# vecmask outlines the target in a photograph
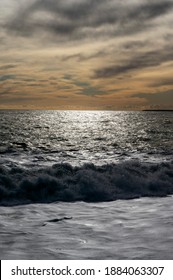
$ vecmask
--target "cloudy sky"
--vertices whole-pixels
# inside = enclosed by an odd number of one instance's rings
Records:
[[[82,109],[115,110],[166,109],[173,109],[173,0],[28,0],[0,0],[0,108],[53,109]]]

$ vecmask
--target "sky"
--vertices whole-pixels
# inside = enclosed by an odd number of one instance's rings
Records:
[[[44,109],[73,110],[132,110],[155,109],[173,109],[173,0],[29,0],[0,0],[0,109]]]

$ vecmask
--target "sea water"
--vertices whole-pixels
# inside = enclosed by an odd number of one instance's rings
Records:
[[[30,111],[0,110],[0,117],[0,259],[128,259],[171,259],[173,255],[173,208],[172,204],[173,184],[173,112],[116,112],[94,111]]]

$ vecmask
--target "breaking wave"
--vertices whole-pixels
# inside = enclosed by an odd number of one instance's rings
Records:
[[[28,169],[19,167],[7,168],[0,166],[0,204],[5,206],[32,203],[48,203],[60,201],[67,202],[85,201],[86,202],[100,202],[111,201],[119,199],[129,199],[143,197],[159,197],[173,194],[173,162],[168,162],[156,164],[143,163],[139,162],[131,161],[117,164],[110,164],[99,166],[92,164],[86,164],[81,167],[74,167],[69,164],[56,164],[51,167]]]

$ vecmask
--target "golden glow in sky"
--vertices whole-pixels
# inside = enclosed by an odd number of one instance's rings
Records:
[[[17,1],[11,0],[0,0],[0,109],[12,108],[25,109],[72,109],[125,110],[158,109],[173,109],[173,0],[139,0],[124,1],[116,0],[30,0],[21,0]]]

